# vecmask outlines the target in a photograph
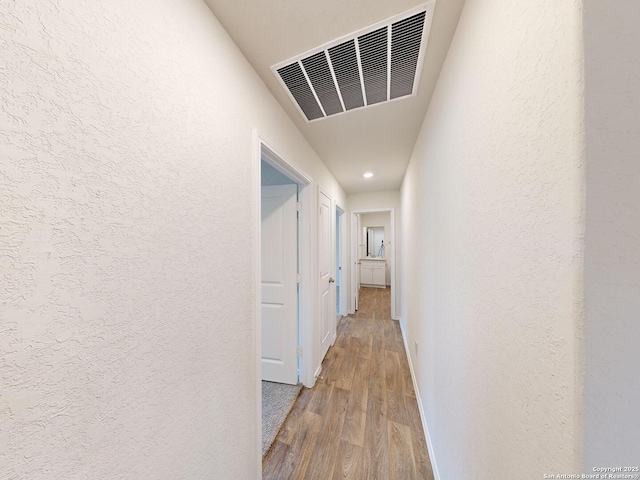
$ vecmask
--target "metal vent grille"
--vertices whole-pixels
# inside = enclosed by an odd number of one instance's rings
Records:
[[[390,97],[393,99],[408,95],[410,95],[413,89],[413,83],[411,80],[415,74],[419,55],[425,17],[426,12],[422,12],[392,25],[391,60],[390,89]]]
[[[320,108],[300,66],[297,62],[296,63],[280,68],[278,72],[286,86],[306,116],[308,120],[313,120],[325,116]]]
[[[329,54],[346,110],[364,106],[364,101],[362,93],[362,87],[355,44],[355,40],[351,40],[328,49]]]
[[[307,122],[416,94],[433,8],[433,2],[337,40],[272,68],[292,98]]]
[[[301,61],[305,69],[313,87],[322,105],[324,111],[327,116],[344,111],[338,95],[334,80],[324,51],[323,51],[306,58]]]
[[[369,105],[382,102],[387,100],[388,47],[387,43],[388,37],[388,27],[384,27],[362,36],[358,37],[358,41],[367,103]]]

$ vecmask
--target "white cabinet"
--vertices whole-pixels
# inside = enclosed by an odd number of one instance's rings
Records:
[[[386,287],[385,282],[385,263],[380,263],[372,267],[372,275],[373,279],[372,284],[377,286]]]
[[[360,283],[366,285],[372,284],[373,280],[373,270],[371,266],[370,265],[366,265],[361,263],[360,268]]]
[[[360,271],[360,282],[362,285],[379,287],[381,288],[385,288],[385,260],[361,260]]]

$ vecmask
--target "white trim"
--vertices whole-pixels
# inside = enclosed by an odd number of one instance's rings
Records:
[[[392,206],[387,208],[367,209],[361,209],[351,210],[351,229],[352,233],[351,240],[352,267],[351,276],[351,289],[350,313],[355,313],[355,306],[353,300],[355,297],[357,285],[356,284],[356,273],[354,269],[357,268],[359,258],[357,246],[357,237],[358,233],[355,228],[355,218],[357,214],[378,213],[390,212],[390,223],[392,252],[390,257],[391,261],[390,271],[391,285],[391,317],[395,320],[401,320],[396,314],[396,250],[395,215],[395,210]]]
[[[392,49],[392,35],[393,25],[394,24],[390,23],[387,29],[387,82],[386,101],[390,100],[391,78]],[[417,78],[414,74],[414,86]]]
[[[300,364],[300,382],[309,387],[313,387],[315,380],[313,373],[313,362],[314,314],[313,316],[315,297],[313,276],[314,268],[313,263],[312,234],[311,226],[312,208],[311,182],[299,191],[299,201],[301,205],[301,210],[299,216],[299,250],[301,283],[300,284],[300,324],[299,337],[303,352],[309,352],[301,357]]]
[[[422,72],[430,30],[435,9],[436,0],[431,0],[425,5],[426,11],[425,24],[424,24],[421,42],[421,48],[419,52],[413,86],[412,95],[417,95],[418,91],[419,81]],[[405,98],[404,96],[399,98]]]
[[[428,451],[434,477],[434,480],[441,480],[433,447],[433,443],[432,443],[421,398],[409,349],[407,337],[403,326],[403,322],[401,320],[400,325],[405,351],[407,357],[417,402],[423,430],[426,438]]]
[[[300,358],[299,381],[306,386],[311,386],[315,383],[313,355],[313,308],[314,302],[313,261],[311,237],[311,221],[312,205],[311,190],[312,178],[281,155],[269,140],[254,127],[253,132],[253,159],[252,163],[253,189],[253,221],[254,275],[254,307],[253,324],[255,357],[256,419],[255,458],[251,458],[251,462],[259,459],[256,466],[256,479],[262,479],[262,427],[261,380],[261,323],[260,319],[261,301],[261,163],[262,159],[270,165],[296,182],[299,187],[298,200],[301,205],[299,216],[299,272],[302,280],[300,284],[298,326],[299,345],[307,354]]]
[[[261,155],[261,159],[300,185],[310,184],[313,180],[305,172],[287,162],[281,155],[276,152],[274,148],[265,138],[262,134],[256,130],[262,149],[259,155]],[[260,179],[259,171],[258,169],[258,179]]]
[[[339,313],[342,317],[347,315],[347,304],[346,300],[348,297],[350,289],[346,282],[347,276],[346,277],[347,267],[347,257],[346,253],[347,247],[346,223],[347,215],[347,211],[336,202],[335,204],[336,216],[339,209],[341,213],[339,220],[340,222],[339,230],[340,236],[340,244],[339,248],[340,258],[340,265],[343,269],[339,272],[336,272],[336,279],[339,274],[340,276],[340,284],[342,293],[340,299]]]
[[[350,259],[350,285],[349,292],[350,290],[349,314],[355,314],[356,310],[356,304],[355,300],[358,288],[357,281],[359,258],[357,241],[358,231],[358,222],[355,214],[351,212],[350,225],[350,250],[351,254]]]
[[[256,475],[257,480],[262,479],[262,410],[261,339],[261,323],[260,319],[261,305],[261,247],[260,243],[261,227],[261,149],[262,143],[260,134],[255,128],[253,134],[254,158],[252,162],[253,204],[253,220],[254,278],[254,305],[253,324],[255,360],[255,385],[256,417],[254,421],[256,426],[255,453],[250,461],[255,461]]]
[[[313,325],[315,295],[313,289],[314,282],[313,273],[315,271],[313,263],[314,256],[312,246],[311,225],[312,203],[311,190],[312,178],[301,169],[279,154],[277,150],[261,133],[256,130],[257,140],[259,144],[258,155],[258,167],[261,159],[299,184],[298,200],[301,205],[299,213],[299,273],[301,278],[299,294],[299,319],[298,328],[299,344],[305,353],[300,359],[299,382],[308,387],[312,387],[316,379],[313,375],[314,361],[314,323]],[[260,209],[255,221],[260,224]],[[256,352],[260,357],[260,343]]]

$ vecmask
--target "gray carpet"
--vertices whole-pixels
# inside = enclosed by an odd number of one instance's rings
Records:
[[[294,404],[303,385],[291,385],[262,381],[262,456],[266,454]]]

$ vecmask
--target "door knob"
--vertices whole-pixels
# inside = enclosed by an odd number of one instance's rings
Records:
[[[329,279],[329,283],[333,283],[335,282],[334,278],[330,277]]]

